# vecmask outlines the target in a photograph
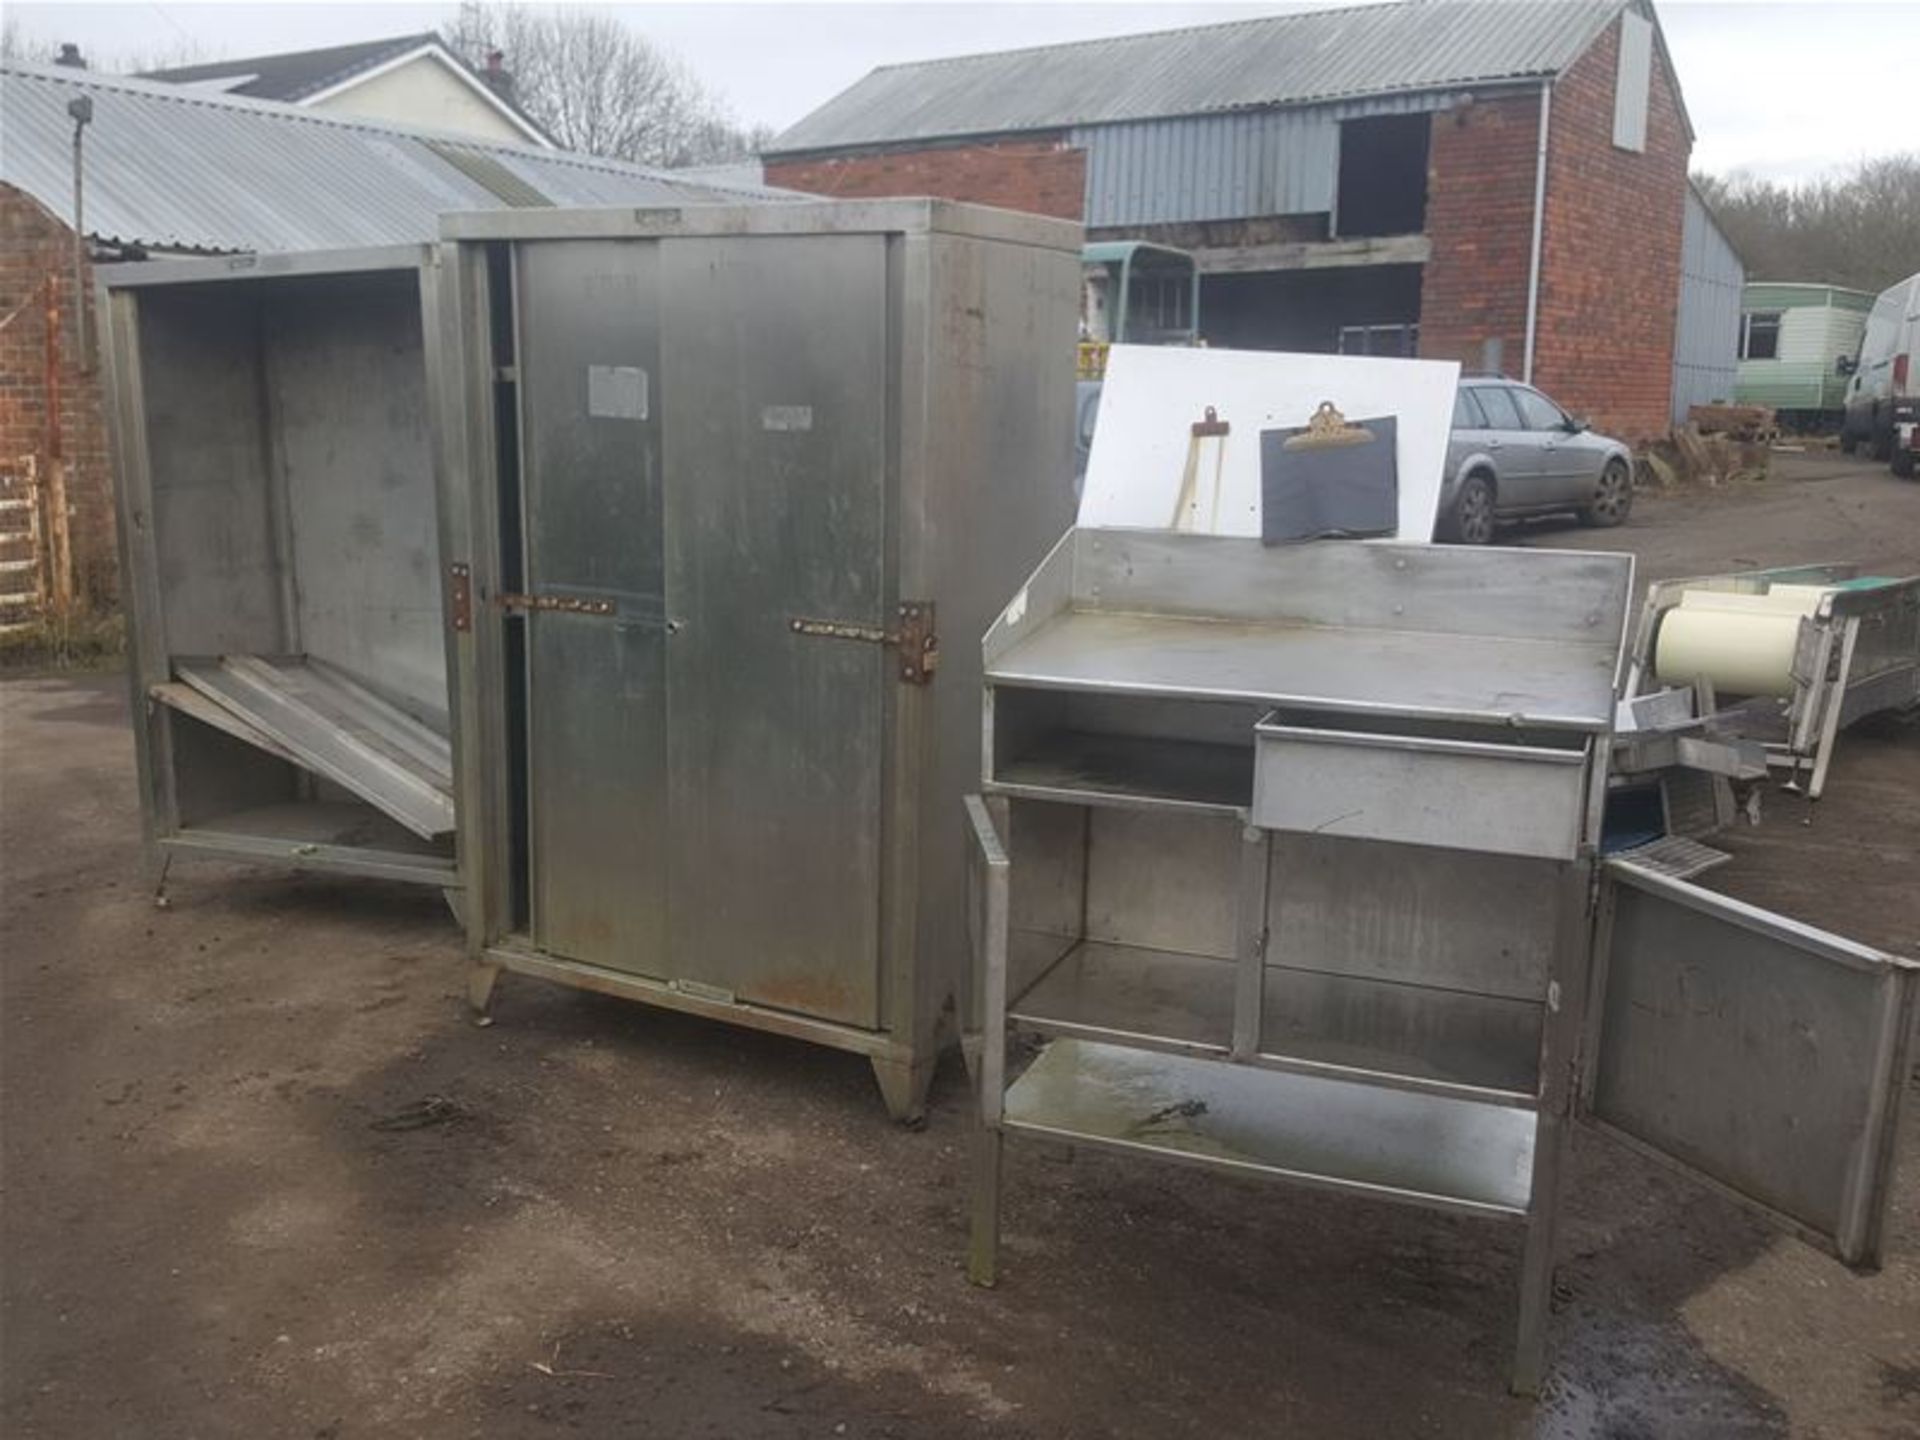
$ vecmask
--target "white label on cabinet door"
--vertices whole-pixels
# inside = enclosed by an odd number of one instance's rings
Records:
[[[762,408],[762,426],[765,431],[780,432],[810,431],[813,426],[813,410],[811,406],[801,405],[769,405]]]
[[[588,413],[596,417],[645,421],[648,417],[649,392],[647,371],[639,367],[591,365],[587,371]]]

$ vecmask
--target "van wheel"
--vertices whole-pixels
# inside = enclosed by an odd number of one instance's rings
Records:
[[[1495,528],[1495,496],[1493,484],[1484,474],[1471,474],[1463,481],[1455,500],[1450,525],[1452,536],[1458,543],[1470,545],[1486,545],[1493,539]]]
[[[1896,447],[1892,450],[1890,463],[1893,475],[1902,479],[1913,479],[1916,472],[1915,452],[1911,449]]]
[[[1886,462],[1890,460],[1893,450],[1893,428],[1891,423],[1882,425],[1877,415],[1869,432],[1868,451],[1869,457],[1875,462]]]
[[[1630,514],[1633,497],[1633,490],[1630,472],[1624,462],[1617,459],[1608,462],[1596,486],[1592,501],[1579,513],[1581,524],[1597,528],[1613,528],[1624,522]]]

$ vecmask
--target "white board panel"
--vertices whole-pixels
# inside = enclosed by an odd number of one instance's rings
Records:
[[[1387,540],[1426,542],[1433,536],[1459,370],[1457,362],[1173,347],[1115,346],[1111,349],[1077,522],[1083,527],[1172,528],[1193,444],[1192,428],[1210,406],[1231,429],[1223,439],[1202,441],[1201,466],[1218,481],[1218,501],[1207,533],[1257,537],[1261,534],[1260,431],[1303,426],[1320,402],[1330,400],[1350,421],[1388,415],[1397,416],[1398,532]]]

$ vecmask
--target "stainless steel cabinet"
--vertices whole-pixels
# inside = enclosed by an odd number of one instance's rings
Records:
[[[1595,859],[1632,564],[1628,557],[1344,543],[1268,548],[1250,540],[1078,528],[1017,592],[984,640],[985,795],[967,800],[971,930],[980,955],[968,1026],[980,1100],[970,1274],[995,1280],[1004,1140],[1035,1136],[1526,1224],[1514,1388],[1539,1386],[1565,1143],[1571,1122],[1584,1118],[1776,1217],[1854,1265],[1876,1261],[1920,968],[1625,862]]]
[[[414,247],[298,257],[249,257],[120,265],[104,271],[103,348],[117,473],[123,585],[145,836],[157,886],[175,855],[212,855],[458,888],[453,710],[426,338],[435,328],[429,249]]]
[[[919,201],[658,212],[523,213],[448,220],[443,345],[461,372],[438,396],[458,537],[450,553],[471,593],[472,629],[461,634],[463,723],[476,740],[459,789],[476,856],[469,918],[479,1004],[504,968],[866,1053],[896,1115],[918,1112],[964,964],[961,838],[946,821],[979,771],[978,649],[940,639],[977,636],[1070,516],[1078,227],[962,206]]]

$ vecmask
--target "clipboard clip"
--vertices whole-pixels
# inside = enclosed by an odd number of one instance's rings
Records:
[[[1205,407],[1204,418],[1191,424],[1191,434],[1193,438],[1224,437],[1231,431],[1229,423],[1219,419],[1216,408],[1211,405]]]
[[[1349,424],[1331,400],[1319,404],[1302,432],[1287,439],[1282,445],[1286,451],[1297,451],[1330,449],[1368,443],[1376,438],[1373,432],[1361,426]]]

